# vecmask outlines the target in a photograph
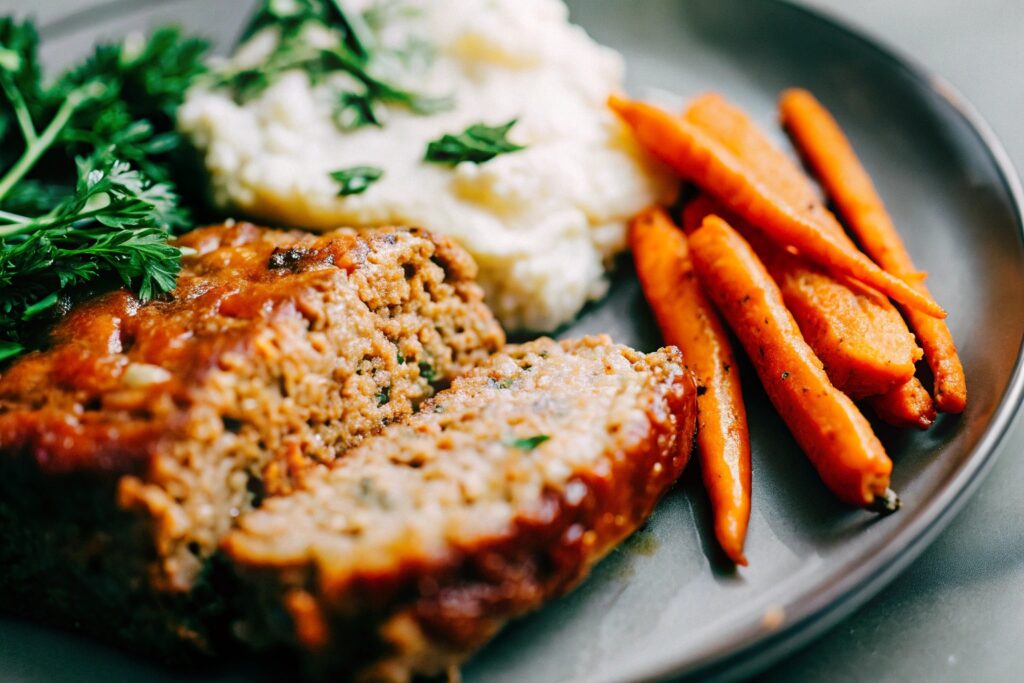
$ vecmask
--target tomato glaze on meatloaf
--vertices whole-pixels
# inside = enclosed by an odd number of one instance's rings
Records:
[[[299,651],[313,677],[326,680],[401,681],[446,673],[493,636],[508,620],[532,610],[576,585],[595,563],[642,523],[688,461],[695,429],[696,387],[675,346],[647,355],[597,337],[558,343],[547,338],[508,348],[424,404],[421,412],[365,441],[330,468],[318,471],[296,491],[245,515],[225,543],[225,552],[254,598],[247,602],[249,618],[234,630],[259,648],[288,648]]]
[[[143,304],[125,290],[106,293],[76,306],[53,329],[43,350],[25,355],[0,373],[0,601],[4,609],[71,626],[158,653],[216,649],[210,625],[224,610],[210,559],[239,516],[269,498],[288,493],[313,471],[393,421],[404,419],[436,390],[504,344],[504,334],[483,302],[471,258],[447,239],[416,230],[340,231],[320,236],[233,224],[196,230],[179,239],[187,250],[177,288],[170,296]]]

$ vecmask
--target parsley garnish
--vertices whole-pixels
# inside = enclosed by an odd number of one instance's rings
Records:
[[[427,148],[425,159],[429,162],[454,165],[467,161],[479,164],[486,162],[501,154],[518,151],[525,148],[507,140],[507,134],[517,121],[513,120],[503,125],[493,127],[482,124],[476,124],[469,127],[459,135],[447,134],[437,140],[430,142]]]
[[[529,452],[533,450],[541,444],[549,440],[550,436],[542,434],[533,435],[533,436],[504,441],[505,445]]]
[[[381,125],[382,117],[379,105],[388,104],[403,106],[418,114],[429,114],[452,107],[451,98],[429,96],[406,89],[380,76],[377,67],[378,58],[387,56],[363,14],[346,11],[339,0],[265,0],[242,36],[244,41],[267,28],[278,31],[278,40],[273,50],[263,63],[257,66],[227,67],[214,74],[213,86],[230,89],[240,103],[256,97],[286,72],[298,70],[305,73],[313,85],[322,84],[328,75],[347,73],[353,82],[345,86],[331,85],[337,89],[335,119],[339,127],[346,129],[369,125]],[[306,37],[307,28],[327,31],[336,38],[334,45],[327,47],[314,46]]]
[[[203,59],[208,49],[206,41],[182,35],[177,27],[158,28],[147,40],[141,36],[130,37],[119,43],[98,45],[92,55],[60,77],[49,94],[53,103],[63,101],[69,92],[89,84],[100,84],[104,87],[100,95],[83,103],[62,135],[66,156],[81,156],[109,148],[118,159],[130,163],[152,181],[170,182],[175,169],[183,163],[177,157],[189,148],[176,129],[176,111],[193,80],[206,71]]]
[[[424,362],[419,362],[418,367],[421,376],[429,383],[433,383],[437,378],[437,373],[431,364]]]
[[[172,155],[181,139],[174,130],[174,112],[192,78],[203,70],[201,58],[207,47],[204,42],[183,38],[176,29],[160,29],[150,39],[98,46],[92,56],[45,87],[37,61],[38,42],[33,24],[0,17],[0,360],[16,355],[43,337],[33,325],[55,319],[80,294],[111,286],[126,286],[144,300],[174,288],[182,251],[167,242],[173,230],[188,221],[171,181]]]
[[[74,192],[49,213],[32,219],[5,212],[0,223],[0,339],[4,339],[0,356],[14,355],[22,350],[23,342],[33,336],[24,334],[23,324],[54,308],[62,297],[70,296],[73,289],[91,283],[109,281],[133,289],[143,301],[174,288],[182,251],[169,244],[168,214],[174,211],[177,198],[165,185],[152,183],[124,162],[92,159],[79,159],[79,176]]]
[[[339,184],[338,196],[348,196],[362,193],[383,176],[384,171],[378,167],[366,166],[356,166],[331,172],[330,176]]]

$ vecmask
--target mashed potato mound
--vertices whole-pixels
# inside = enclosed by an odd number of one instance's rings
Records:
[[[569,23],[567,8],[558,0],[421,0],[407,3],[418,11],[401,13],[387,33],[419,36],[436,50],[436,58],[405,81],[417,91],[454,97],[453,109],[423,116],[399,107],[388,107],[385,125],[342,130],[333,122],[330,95],[300,72],[285,74],[253,101],[238,105],[227,92],[193,88],[179,114],[179,124],[203,153],[217,203],[254,217],[283,224],[324,230],[342,226],[417,225],[452,236],[472,254],[480,268],[479,279],[490,305],[508,329],[546,331],[572,320],[585,303],[606,293],[605,269],[611,257],[625,246],[626,221],[644,206],[669,197],[672,185],[665,171],[643,155],[604,104],[609,93],[623,89],[623,64],[619,54],[592,41],[583,30]],[[508,139],[526,147],[479,165],[465,162],[453,168],[423,161],[427,144],[446,133],[459,133],[472,123],[500,124],[517,119]],[[384,176],[363,194],[340,197],[329,172],[364,164],[384,169]],[[257,63],[276,39],[272,29],[254,37],[232,58],[235,63]]]

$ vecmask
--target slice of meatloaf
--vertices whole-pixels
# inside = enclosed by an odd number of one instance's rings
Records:
[[[123,290],[106,294],[75,307],[54,329],[47,349],[21,358],[0,375],[0,604],[3,608],[53,620],[160,652],[184,641],[200,649],[211,649],[209,620],[221,611],[209,560],[239,516],[265,498],[291,491],[318,463],[325,463],[393,421],[405,418],[439,386],[488,356],[504,343],[502,331],[482,301],[471,259],[450,241],[417,231],[393,230],[313,236],[237,224],[194,231],[180,241],[195,253],[185,258],[177,288],[169,298],[142,304]]]
[[[545,339],[509,348],[426,403],[420,413],[364,442],[332,467],[306,479],[301,491],[274,500],[244,517],[225,543],[225,552],[254,594],[249,621],[237,630],[259,647],[282,645],[299,649],[316,678],[406,681],[417,675],[436,675],[456,665],[512,619],[571,589],[614,545],[637,528],[686,465],[695,428],[695,387],[674,346],[646,356],[601,337],[560,343]]]

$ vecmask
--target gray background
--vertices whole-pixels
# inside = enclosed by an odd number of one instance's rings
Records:
[[[892,585],[820,639],[774,667],[762,677],[771,681],[833,680],[850,681],[904,680],[953,681],[970,679],[982,682],[1020,680],[1024,669],[1024,525],[1024,422],[1019,417],[991,475],[946,532]],[[1024,164],[1024,0],[803,0],[807,4],[862,29],[944,77],[962,91],[992,125],[1019,170]],[[31,12],[44,21],[58,18],[103,0],[3,0],[2,11]]]

